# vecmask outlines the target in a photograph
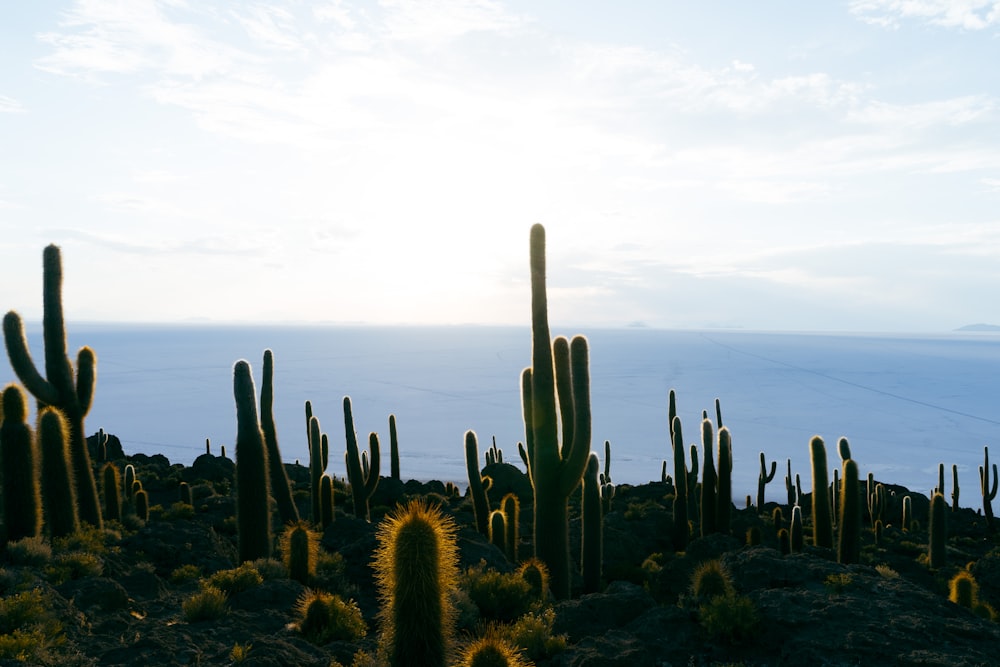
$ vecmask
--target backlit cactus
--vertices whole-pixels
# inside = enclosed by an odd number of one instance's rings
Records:
[[[67,354],[67,344],[62,305],[62,268],[60,250],[56,245],[48,245],[43,252],[43,328],[45,367],[45,377],[40,374],[31,356],[20,316],[14,311],[8,312],[3,321],[4,339],[12,368],[28,392],[36,398],[40,405],[59,409],[65,419],[79,518],[96,527],[102,527],[102,515],[98,491],[85,438],[84,420],[91,407],[96,379],[96,356],[91,348],[83,347],[78,351],[75,370]]]
[[[732,500],[732,473],[733,463],[732,440],[730,430],[724,426],[720,426],[718,434],[717,472],[718,478],[718,485],[716,531],[727,535],[731,532]],[[718,418],[721,424],[721,413],[718,401],[716,401],[717,413]]]
[[[531,481],[534,489],[534,535],[535,555],[549,567],[553,594],[560,599],[569,598],[571,592],[568,505],[568,498],[579,485],[590,453],[591,435],[589,354],[587,339],[578,335],[570,341],[563,337],[550,338],[547,311],[544,228],[537,224],[531,228],[530,245],[532,336],[532,365],[522,373],[522,407]]]
[[[765,486],[775,478],[777,461],[772,461],[769,474],[767,469],[765,456],[764,452],[760,452],[760,469],[758,478],[757,503],[757,512],[762,513],[765,502]]]
[[[298,521],[299,517],[292,495],[290,484],[281,458],[273,411],[273,383],[274,367],[273,354],[270,349],[265,349],[263,356],[262,383],[260,398],[260,425],[267,453],[270,492],[276,503],[278,513],[283,524],[288,524]]]
[[[39,535],[41,530],[43,514],[39,483],[39,469],[34,437],[26,422],[27,411],[24,393],[18,386],[11,384],[4,389],[2,397],[3,411],[3,421],[0,427],[0,455],[2,482],[4,521],[7,539],[11,541]]]
[[[842,485],[840,497],[838,543],[837,550],[839,563],[846,564],[859,563],[860,555],[861,525],[862,520],[861,493],[857,463],[851,458],[842,463]]]
[[[994,516],[992,506],[992,501],[996,498],[998,487],[998,471],[995,463],[990,467],[988,455],[988,446],[984,446],[984,465],[979,468],[979,474],[982,498],[983,512],[986,519],[987,528],[992,531],[993,527],[993,520]]]
[[[811,508],[813,528],[813,542],[815,546],[829,548],[834,547],[833,536],[833,525],[830,500],[828,493],[829,480],[827,466],[827,456],[824,442],[820,436],[814,436],[810,442],[810,453],[812,480],[812,491]]]
[[[489,483],[488,478],[484,480],[479,466],[477,437],[474,431],[470,430],[465,433],[465,455],[470,494],[473,504],[473,508],[477,529],[482,535],[489,535],[490,504],[487,492]]]
[[[234,366],[234,393],[237,417],[236,460],[236,511],[239,560],[243,562],[271,557],[272,539],[269,506],[269,482],[267,453],[257,413],[256,392],[249,364],[241,359]]]
[[[310,578],[314,572],[319,551],[319,538],[310,528],[308,523],[301,520],[287,526],[282,534],[281,541],[281,556],[289,574],[290,578],[304,585],[308,585]]]
[[[947,535],[946,516],[946,502],[942,493],[934,493],[931,499],[929,511],[929,529],[928,566],[932,569],[939,569],[946,564],[946,539]]]
[[[672,528],[672,543],[674,550],[680,552],[685,550],[688,542],[690,533],[688,521],[687,487],[688,479],[681,421],[679,417],[674,417],[671,428],[674,468],[675,490],[672,506],[673,521]]]
[[[712,423],[709,419],[702,419],[702,446],[704,453],[701,488],[701,535],[705,536],[716,531],[718,514],[717,506],[718,502],[718,481],[713,452],[714,446],[714,437]]]
[[[596,453],[591,453],[584,475],[581,505],[582,534],[581,539],[581,569],[584,593],[594,593],[600,590],[603,560],[603,510],[600,495],[601,491],[598,479],[599,462]]]
[[[390,475],[392,479],[399,481],[401,480],[398,439],[396,419],[395,414],[390,414],[388,418],[390,442]]]
[[[122,508],[120,488],[121,479],[119,471],[115,464],[109,462],[103,466],[101,475],[102,479],[102,487],[104,496],[105,518],[110,521],[116,521],[120,522],[122,518]]]
[[[380,466],[380,452],[378,436],[373,432],[369,434],[369,452],[360,453],[355,429],[350,397],[344,396],[343,403],[346,443],[345,459],[348,481],[352,495],[354,515],[361,520],[370,521],[369,501],[378,485]]]
[[[76,500],[76,487],[73,481],[71,464],[67,444],[69,437],[67,424],[61,411],[51,407],[42,408],[38,421],[38,438],[40,446],[42,469],[41,483],[44,512],[44,524],[50,537],[61,537],[71,534],[79,528],[78,506]]]
[[[520,538],[519,526],[520,516],[520,503],[518,497],[513,493],[507,493],[503,498],[501,502],[501,508],[506,518],[506,535],[505,540],[506,554],[510,563],[515,563],[519,560],[518,549]]]

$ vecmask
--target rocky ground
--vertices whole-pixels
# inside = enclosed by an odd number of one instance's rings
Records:
[[[672,517],[665,484],[619,485],[605,521],[604,591],[542,606],[534,615],[550,620],[548,650],[534,653],[535,665],[565,666],[810,665],[1000,665],[1000,627],[992,620],[948,600],[948,581],[966,567],[978,581],[980,600],[1000,609],[1000,551],[980,515],[966,508],[949,514],[948,566],[933,571],[926,566],[927,532],[919,528],[905,532],[893,525],[895,504],[877,545],[871,529],[865,530],[861,565],[839,565],[831,550],[807,547],[799,554],[781,555],[770,502],[765,508],[734,509],[731,533],[693,539],[682,554],[670,548]],[[445,484],[382,480],[372,504],[372,523],[352,518],[349,496],[338,487],[336,521],[322,534],[323,561],[310,585],[355,600],[368,627],[367,635],[356,641],[311,642],[299,632],[297,603],[307,587],[286,577],[278,564],[260,565],[261,580],[230,594],[220,615],[204,620],[190,620],[183,607],[210,575],[237,567],[231,460],[206,453],[190,467],[170,464],[164,457],[135,455],[118,463],[133,462],[155,508],[146,524],[129,517],[101,533],[91,532],[53,543],[7,545],[0,577],[0,664],[131,665],[369,665],[361,655],[375,655],[378,647],[378,603],[371,563],[378,520],[398,502],[417,495],[440,501],[459,526],[458,545],[463,569],[479,565],[509,573],[515,565],[476,531],[470,499],[446,494]],[[709,605],[691,592],[692,574],[700,563],[718,558],[730,575],[736,592]],[[496,463],[485,470],[494,478],[493,500],[512,489],[530,509],[530,486],[518,468]],[[302,512],[308,507],[308,473],[302,466],[286,466]],[[460,638],[474,635],[484,617],[465,599],[459,619]],[[520,554],[530,555],[530,511],[522,513]],[[190,507],[176,506],[180,481],[190,483],[195,501]],[[914,495],[914,514],[926,526],[927,498]],[[749,529],[759,530],[760,544],[746,545]],[[570,534],[580,534],[577,517]],[[896,499],[907,491],[893,486]]]

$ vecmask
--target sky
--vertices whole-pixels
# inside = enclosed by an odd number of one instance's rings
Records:
[[[832,331],[946,332],[967,324],[1000,321],[1000,1],[858,0],[814,3],[425,0],[342,2],[171,0],[43,0],[0,4],[0,309],[41,318],[41,250],[50,242],[63,248],[66,321],[442,324],[529,324],[528,237],[533,222],[547,229],[550,319],[556,325]]]

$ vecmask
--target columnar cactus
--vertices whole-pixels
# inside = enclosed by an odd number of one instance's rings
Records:
[[[701,533],[703,537],[716,532],[718,515],[718,481],[713,454],[714,444],[714,437],[712,423],[709,419],[702,419],[702,445],[704,453],[704,460],[702,473],[701,494]]]
[[[390,414],[388,418],[390,441],[390,474],[392,479],[400,481],[401,479],[398,440],[396,418],[394,414]]]
[[[960,493],[958,471],[957,464],[952,465],[953,486],[953,490],[951,495],[952,503],[951,507],[953,512],[957,512],[959,508],[959,499]]]
[[[306,400],[307,433],[310,458],[309,463],[311,502],[311,514],[313,523],[317,525],[321,524],[321,500],[320,491],[321,480],[326,467],[323,460],[322,445],[324,435],[321,431],[319,419],[312,414],[312,407],[310,402]]]
[[[325,530],[334,522],[335,516],[335,497],[332,477],[325,473],[321,476],[320,485],[320,519],[319,524],[321,528]]]
[[[491,544],[495,546],[502,552],[507,553],[506,541],[508,520],[502,509],[498,509],[491,512],[489,516],[489,530],[487,536]]]
[[[134,495],[133,484],[136,480],[135,467],[131,464],[126,464],[124,471],[124,482],[123,484],[126,502],[131,503]]]
[[[38,419],[38,438],[40,445],[42,468],[42,494],[46,529],[50,537],[61,537],[71,534],[79,528],[78,506],[76,500],[76,487],[73,482],[72,469],[67,448],[69,437],[67,424],[61,411],[50,406],[42,409]]]
[[[762,513],[765,502],[765,486],[775,478],[777,461],[772,461],[769,474],[767,470],[766,461],[764,452],[760,452],[760,469],[758,479],[757,502],[757,512]]]
[[[115,464],[109,462],[104,465],[102,469],[102,485],[104,494],[105,518],[110,521],[116,521],[120,522],[122,518],[120,486],[121,479],[119,471]]]
[[[378,485],[379,480],[380,460],[378,435],[373,432],[369,434],[369,451],[364,454],[360,454],[354,423],[350,397],[344,396],[343,403],[346,443],[345,457],[348,481],[352,495],[355,517],[370,521],[369,501]]]
[[[699,523],[700,497],[700,489],[698,481],[700,465],[699,464],[698,447],[694,444],[690,444],[691,467],[688,473],[687,493],[688,491],[687,508],[689,520],[693,526]]]
[[[688,476],[686,468],[686,463],[681,421],[679,417],[674,417],[671,430],[673,441],[674,476],[676,488],[672,508],[673,519],[672,540],[674,549],[679,552],[685,550],[688,542],[689,536],[687,493]]]
[[[148,494],[143,488],[138,488],[134,494],[134,498],[136,514],[137,517],[144,522],[149,521],[149,509]]]
[[[271,523],[269,509],[269,482],[267,452],[257,413],[256,391],[249,363],[241,359],[234,366],[234,394],[237,418],[236,459],[236,511],[239,560],[243,562],[270,557],[272,549]]]
[[[304,585],[308,585],[310,578],[315,570],[319,549],[319,538],[310,528],[308,523],[301,520],[287,526],[282,534],[281,543],[281,554],[290,578]]]
[[[842,477],[842,487],[840,496],[838,547],[838,562],[845,564],[858,563],[860,556],[860,546],[862,514],[859,475],[857,463],[851,458],[843,462]]]
[[[988,455],[988,446],[984,446],[984,465],[979,468],[979,474],[982,498],[983,512],[986,518],[987,528],[992,531],[993,527],[993,520],[994,516],[991,502],[996,498],[998,487],[998,471],[995,462],[992,466],[992,476]]]
[[[946,502],[942,493],[934,493],[931,499],[929,511],[929,529],[928,566],[932,569],[939,569],[946,564],[946,538],[947,534],[946,517]]]
[[[45,364],[45,377],[40,374],[31,356],[20,316],[14,311],[8,312],[3,321],[4,339],[12,368],[24,386],[37,400],[41,406],[51,406],[62,411],[68,430],[68,444],[76,488],[75,492],[80,519],[96,527],[102,527],[102,516],[98,491],[85,438],[84,420],[91,407],[96,378],[96,356],[91,348],[83,347],[78,351],[75,371],[68,356],[61,295],[62,289],[62,267],[59,247],[50,244],[43,252],[43,329]]]
[[[824,442],[820,436],[814,436],[810,442],[811,469],[812,475],[812,501],[811,505],[814,536],[814,545],[818,547],[833,548],[833,532],[831,511],[828,492],[829,479],[827,469],[827,456]]]
[[[377,536],[378,544],[373,561],[381,602],[380,618],[386,642],[389,662],[394,667],[445,667],[453,639],[454,613],[449,591],[456,585],[458,574],[458,557],[454,523],[436,507],[429,507],[418,500],[399,508],[378,525]]]
[[[787,497],[787,505],[790,511],[797,503],[796,491],[791,468],[791,461],[789,457],[787,460],[787,472],[785,478],[785,482]]]
[[[260,397],[260,424],[267,452],[270,491],[276,503],[278,513],[283,524],[295,523],[300,519],[293,498],[289,481],[280,454],[273,410],[273,381],[274,367],[273,354],[270,349],[266,349],[263,354],[262,387]]]
[[[792,510],[792,516],[789,529],[790,553],[800,553],[804,545],[804,537],[801,506],[795,505]]]
[[[39,486],[37,454],[33,434],[26,422],[27,412],[24,394],[18,385],[11,384],[4,389],[2,397],[3,411],[3,421],[0,427],[0,473],[2,477],[3,508],[7,539],[11,541],[40,535],[43,513]]]
[[[179,502],[189,505],[193,505],[193,499],[190,485],[186,482],[181,481],[178,488],[179,492]]]
[[[522,373],[522,403],[530,477],[534,491],[534,535],[535,555],[549,567],[553,595],[560,600],[571,596],[568,497],[580,485],[590,452],[591,432],[589,355],[587,339],[578,335],[570,342],[565,337],[550,338],[547,311],[544,228],[536,223],[531,230],[530,254],[532,307],[532,365]],[[560,420],[562,439],[560,443]]]
[[[591,452],[583,479],[581,507],[582,536],[581,543],[581,569],[584,593],[594,593],[599,591],[602,572],[603,548],[603,511],[600,494],[600,487],[598,479],[599,462],[596,454]]]
[[[512,563],[518,562],[518,547],[520,539],[519,527],[520,515],[520,503],[518,498],[513,492],[505,494],[501,502],[501,508],[507,518],[506,528],[507,532],[505,539],[506,553],[508,560]]]
[[[912,503],[910,495],[903,496],[902,509],[902,525],[901,527],[904,532],[910,530],[913,521],[912,510]]]
[[[503,463],[503,458],[502,449],[496,446],[496,438],[494,435],[492,439],[492,444],[485,454],[486,465],[492,465],[500,463]]]
[[[489,527],[490,505],[487,491],[490,483],[488,477],[484,480],[479,466],[477,437],[474,431],[470,430],[465,433],[465,453],[469,486],[469,492],[473,502],[474,515],[476,520],[477,530],[483,535],[489,536]]]
[[[732,477],[733,457],[731,433],[727,427],[721,426],[718,432],[718,453],[717,458],[718,480],[717,514],[716,529],[720,533],[729,534],[731,530],[732,496]]]

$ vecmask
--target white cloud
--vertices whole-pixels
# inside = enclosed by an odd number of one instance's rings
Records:
[[[19,101],[13,98],[1,95],[0,96],[0,113],[21,113],[25,112],[25,109]]]
[[[918,20],[944,27],[968,30],[980,30],[1000,24],[1000,3],[996,0],[851,0],[850,12],[865,22],[885,27],[898,28],[903,20]]]
[[[894,104],[873,100],[862,106],[850,110],[846,117],[847,121],[895,128],[901,127],[922,128],[930,126],[961,125],[995,118],[999,106],[996,98],[981,94],[913,104]]]
[[[391,39],[421,42],[425,44],[437,44],[478,32],[503,32],[520,27],[525,20],[505,11],[500,3],[489,0],[381,0],[380,5],[386,12],[385,29]]]

